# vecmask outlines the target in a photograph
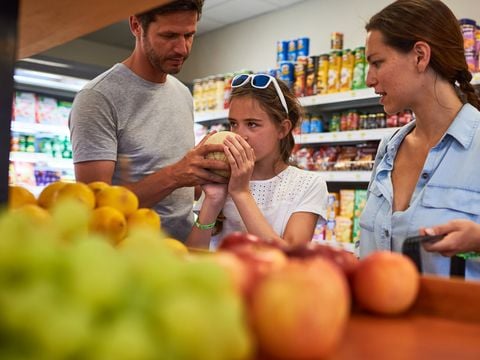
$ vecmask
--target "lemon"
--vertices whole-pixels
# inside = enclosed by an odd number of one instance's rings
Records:
[[[68,183],[60,189],[59,189],[56,201],[60,201],[66,199],[71,199],[76,200],[85,205],[90,209],[93,209],[95,206],[95,196],[93,192],[88,185],[80,182],[74,183]]]
[[[59,182],[54,182],[46,186],[42,191],[39,196],[37,201],[38,205],[46,209],[50,208],[56,201],[58,194],[59,190],[64,187],[68,183],[57,181]]]
[[[153,209],[147,208],[139,208],[127,217],[127,223],[129,230],[135,227],[145,227],[150,228],[154,230],[160,230],[161,222],[160,217]]]
[[[94,193],[95,195],[100,191],[110,186],[109,184],[103,181],[94,181],[87,184]]]
[[[23,206],[12,210],[16,213],[19,214],[27,219],[31,223],[34,225],[40,225],[42,226],[50,223],[52,219],[50,213],[45,209],[35,204],[27,204]]]
[[[27,189],[23,187],[19,186],[9,185],[8,209],[15,209],[23,206],[27,204],[36,204],[37,202],[35,196]]]
[[[187,254],[188,253],[188,249],[182,242],[178,240],[173,238],[167,237],[162,240],[167,247],[173,250],[174,253],[181,255]]]
[[[118,210],[123,213],[127,217],[138,209],[138,199],[136,195],[130,190],[125,187],[121,186],[110,186],[101,190],[97,193],[96,198],[97,207],[108,206],[112,207]]]
[[[115,245],[119,243],[125,236],[127,232],[127,225],[125,217],[120,211],[112,207],[107,206],[103,206],[97,208],[93,210],[90,222],[90,231],[98,233],[105,235],[109,239],[111,243]]]

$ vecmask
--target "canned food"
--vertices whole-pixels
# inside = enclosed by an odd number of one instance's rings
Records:
[[[331,50],[342,50],[343,48],[343,33],[337,32],[333,32],[331,35]]]
[[[319,56],[317,71],[316,88],[317,94],[327,94],[328,90],[328,82],[329,60],[329,55],[327,54],[323,54]]]

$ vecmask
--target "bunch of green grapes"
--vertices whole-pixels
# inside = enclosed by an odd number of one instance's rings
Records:
[[[252,344],[245,317],[245,311],[242,300],[234,290],[229,278],[220,267],[204,258],[182,258],[163,245],[158,232],[135,232],[116,249],[105,239],[97,235],[89,235],[87,230],[88,214],[77,204],[70,203],[53,212],[51,223],[46,226],[31,223],[28,218],[14,213],[2,213],[0,219],[0,359],[124,359],[225,360],[248,359],[252,353]]]

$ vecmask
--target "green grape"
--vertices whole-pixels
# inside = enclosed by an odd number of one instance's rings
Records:
[[[94,344],[91,348],[87,358],[94,360],[104,360],[108,359],[123,360],[137,360],[162,359],[158,355],[158,350],[160,346],[160,342],[154,340],[148,330],[143,319],[141,317],[127,313],[124,313],[113,321],[96,332]]]
[[[79,238],[86,236],[88,232],[91,213],[91,211],[87,206],[80,202],[72,199],[65,199],[55,204],[51,210],[53,222],[53,226],[59,234],[60,239],[65,242],[72,242]]]
[[[40,351],[45,354],[47,359],[65,359],[83,353],[90,339],[90,335],[92,328],[92,315],[87,310],[72,303],[63,302],[52,311],[50,313],[48,317],[48,322],[44,323],[42,327],[36,335],[38,339]]]
[[[125,263],[119,256],[114,248],[106,242],[94,236],[90,236],[89,238],[72,245],[68,254],[68,277],[67,279],[72,296],[77,300],[93,309],[108,307],[109,308],[114,307],[119,303],[122,298],[128,273],[128,269]]]

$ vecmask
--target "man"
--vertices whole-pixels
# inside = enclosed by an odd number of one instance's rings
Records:
[[[173,237],[185,241],[193,222],[192,206],[194,199],[194,186],[215,182],[225,182],[224,178],[211,172],[206,169],[224,169],[229,166],[220,161],[204,159],[205,154],[212,151],[223,151],[222,145],[199,145],[194,148],[193,118],[193,103],[191,95],[187,88],[170,74],[178,73],[190,52],[204,0],[177,0],[145,13],[129,17],[130,28],[136,39],[135,49],[128,58],[94,79],[77,94],[69,119],[76,179],[82,182],[101,181],[128,186],[138,197],[141,207],[154,207],[162,219],[162,228]]]

